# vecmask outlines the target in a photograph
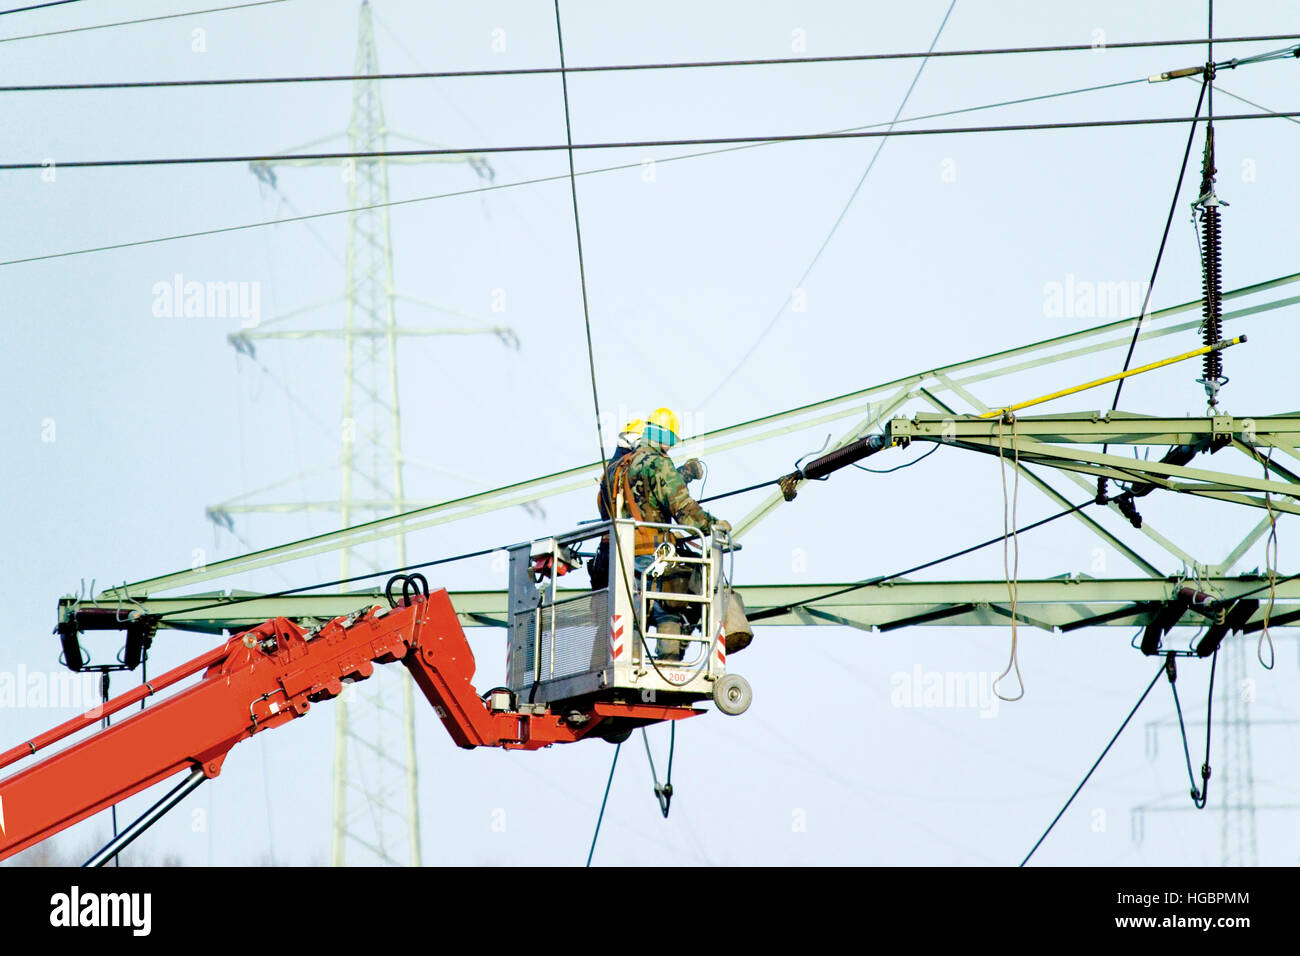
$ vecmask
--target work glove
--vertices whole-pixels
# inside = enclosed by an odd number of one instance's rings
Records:
[[[683,480],[687,482],[700,479],[704,476],[704,467],[702,462],[696,458],[692,458],[679,468],[679,473]]]
[[[728,535],[732,532],[732,527],[728,521],[724,520],[719,520],[714,522],[713,526],[713,530],[722,532]]]

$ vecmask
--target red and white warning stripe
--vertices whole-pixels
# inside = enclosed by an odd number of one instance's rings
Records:
[[[623,652],[623,615],[613,615],[611,619],[610,644],[611,652],[611,659],[618,660],[621,656]]]
[[[720,664],[725,668],[726,660],[726,653],[724,632],[721,629],[718,634],[718,641],[716,654]]]

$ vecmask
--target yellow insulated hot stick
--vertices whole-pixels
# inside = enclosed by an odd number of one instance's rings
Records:
[[[1073,394],[1102,385],[1200,356],[1246,342],[1246,336],[1242,335],[1229,340],[1225,340],[1179,355],[1052,393],[1007,407],[993,410],[980,414],[979,418],[991,418],[1007,414],[1028,407]]]

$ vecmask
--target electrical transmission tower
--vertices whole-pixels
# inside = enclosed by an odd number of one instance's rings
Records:
[[[276,166],[340,165],[350,193],[345,285],[343,298],[323,304],[332,315],[342,305],[341,329],[335,317],[325,328],[284,328],[282,321],[317,307],[299,310],[229,336],[236,349],[254,357],[256,340],[333,340],[342,342],[341,492],[337,500],[310,502],[255,502],[247,495],[208,509],[211,519],[233,530],[233,516],[238,513],[308,511],[338,512],[343,528],[375,517],[399,513],[421,503],[406,497],[398,383],[398,338],[415,335],[494,334],[509,346],[518,347],[511,329],[484,323],[465,328],[398,327],[395,311],[397,298],[469,319],[481,320],[395,293],[389,206],[389,157],[338,161],[295,159],[292,151],[279,160],[253,164],[254,175],[273,190],[278,190]],[[331,863],[346,864],[350,850],[362,849],[380,863],[421,865],[421,857],[412,684],[404,669],[377,668],[373,678],[348,689],[337,701]],[[378,79],[354,80],[352,114],[345,136],[352,154],[386,153],[390,134],[385,122]],[[398,533],[364,550],[356,546],[340,551],[340,577],[407,564],[404,534]],[[370,5],[361,3],[355,76],[368,77],[379,74]],[[432,157],[433,161],[468,162],[481,178],[490,178],[493,172],[481,156]]]
[[[1224,743],[1223,772],[1219,774],[1221,790],[1222,842],[1221,861],[1223,866],[1258,866],[1256,832],[1256,813],[1252,759],[1249,703],[1253,695],[1247,692],[1249,686],[1246,681],[1247,641],[1243,639],[1227,641],[1223,649],[1223,683],[1221,693]]]
[[[1252,716],[1251,706],[1255,699],[1254,679],[1248,677],[1248,665],[1254,643],[1243,635],[1227,639],[1220,647],[1216,678],[1217,699],[1214,703],[1211,793],[1208,807],[1218,812],[1221,832],[1220,864],[1225,867],[1250,867],[1259,865],[1256,820],[1258,811],[1300,811],[1300,803],[1271,801],[1258,803],[1252,751],[1252,725],[1293,726],[1299,722],[1291,718],[1257,718]],[[1164,798],[1131,808],[1133,839],[1140,844],[1144,838],[1146,813],[1188,812],[1194,809],[1183,794],[1175,798]],[[1154,760],[1160,728],[1167,727],[1178,730],[1178,718],[1171,717],[1147,722],[1147,755]],[[1204,721],[1191,719],[1187,721],[1189,740],[1194,743],[1202,738],[1191,729],[1204,727]]]

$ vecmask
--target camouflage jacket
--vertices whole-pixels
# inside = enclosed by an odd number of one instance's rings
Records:
[[[691,496],[682,477],[667,456],[644,444],[639,444],[629,456],[630,460],[627,471],[629,484],[644,521],[658,523],[677,523],[693,527],[708,533],[717,519],[702,508]],[[625,504],[623,517],[632,517]],[[611,489],[616,494],[619,489]]]
[[[623,458],[633,454],[637,446],[631,448],[620,445],[608,460],[605,474],[605,478],[598,495],[597,503],[599,512],[603,519],[608,519],[610,509],[606,501],[611,501],[616,497],[618,489],[612,488],[618,464]],[[687,484],[688,480],[683,473],[687,466],[683,464],[675,469],[683,484]]]

